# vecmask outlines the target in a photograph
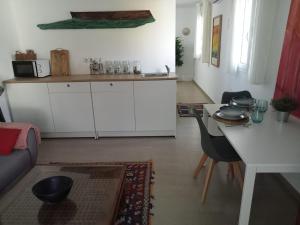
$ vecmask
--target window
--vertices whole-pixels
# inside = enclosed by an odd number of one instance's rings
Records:
[[[240,64],[239,67],[242,67],[247,68],[249,60],[247,59],[249,58],[250,36],[251,17],[252,7],[252,0],[242,0],[242,9],[244,16],[242,22],[243,29],[242,30],[241,39],[242,37],[241,46],[241,51],[239,63]]]
[[[232,37],[233,35],[232,42],[232,50],[231,65],[233,72],[248,72],[249,64],[249,60],[251,44],[251,38],[252,34],[251,30],[252,18],[252,4],[253,0],[235,0],[235,5],[233,26]]]
[[[196,29],[194,57],[201,60],[202,63],[208,63],[210,62],[210,58],[211,36],[211,24],[212,16],[211,18],[212,6],[209,0],[200,0],[200,2],[196,4],[197,14]]]
[[[194,56],[196,59],[200,59],[202,55],[203,36],[203,19],[202,4],[198,3],[196,5],[197,14],[196,27],[195,45],[195,52]]]

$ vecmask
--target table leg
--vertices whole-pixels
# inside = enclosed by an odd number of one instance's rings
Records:
[[[241,205],[240,210],[239,221],[238,225],[248,225],[249,223],[251,209],[252,201],[253,194],[255,181],[256,175],[256,167],[250,166],[246,166],[246,168],[244,182],[242,197]]]

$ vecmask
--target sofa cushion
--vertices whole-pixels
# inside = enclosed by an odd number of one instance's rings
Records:
[[[18,138],[19,135],[21,131],[20,129],[14,129],[0,128],[0,154],[3,155],[9,155],[14,147]]]
[[[28,150],[21,150],[23,151],[17,150],[13,150],[11,154],[6,156],[0,156],[0,192],[7,186],[17,179],[17,178],[22,176],[28,172],[32,166],[31,165],[31,158],[29,153]]]

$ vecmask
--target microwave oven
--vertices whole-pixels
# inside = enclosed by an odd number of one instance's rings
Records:
[[[23,60],[25,61],[20,60],[12,61],[12,64],[15,77],[45,77],[50,75],[50,64],[49,60],[40,59],[38,60]]]

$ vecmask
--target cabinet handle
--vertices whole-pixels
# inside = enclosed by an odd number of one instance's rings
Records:
[[[67,87],[70,87],[70,84],[67,84]]]
[[[110,83],[110,86],[113,86],[113,83]]]

